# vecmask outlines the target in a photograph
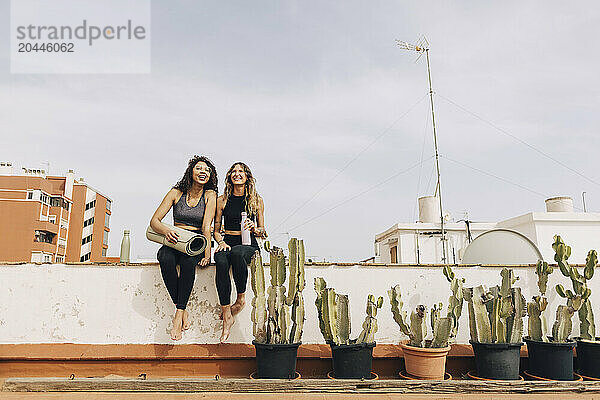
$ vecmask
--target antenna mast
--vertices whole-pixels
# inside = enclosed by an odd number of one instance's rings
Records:
[[[429,52],[429,43],[423,35],[416,45],[408,43],[404,41],[396,40],[398,46],[402,49],[412,51],[419,53],[417,60],[418,61],[424,52],[426,56],[430,98],[434,143],[435,157],[437,176],[437,183],[434,196],[438,196],[439,200],[440,210],[441,236],[443,254],[442,255],[442,263],[446,264],[448,259],[447,254],[446,237],[444,223],[441,183],[441,177],[439,163],[439,158],[436,129],[434,107],[433,93],[431,75]]]

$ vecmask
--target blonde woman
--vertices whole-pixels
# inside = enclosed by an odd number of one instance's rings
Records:
[[[224,342],[228,337],[234,321],[234,316],[242,310],[245,305],[245,294],[248,275],[248,265],[255,251],[259,249],[256,237],[266,237],[266,232],[264,228],[264,204],[262,199],[255,190],[255,180],[248,166],[241,162],[236,162],[228,171],[225,180],[225,192],[217,198],[214,232],[214,237],[218,245],[215,251],[214,258],[216,266],[216,286],[222,310],[223,327],[220,341]],[[251,230],[251,245],[243,245],[241,237],[241,212],[246,212],[245,228]],[[231,269],[237,292],[236,300],[231,306],[231,288],[230,269]],[[224,223],[224,229],[222,230],[222,219]]]

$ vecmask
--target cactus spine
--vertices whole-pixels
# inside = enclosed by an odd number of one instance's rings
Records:
[[[270,285],[266,290],[267,297],[265,299],[265,285],[264,268],[260,252],[256,252],[252,259],[250,264],[252,288],[255,296],[252,301],[252,311],[253,331],[256,342],[274,344],[296,343],[300,341],[303,329],[304,319],[304,301],[302,295],[302,291],[304,287],[304,260],[299,258],[304,256],[303,242],[294,238],[290,240],[289,247],[294,247],[295,251],[289,254],[294,257],[294,268],[290,272],[290,281],[294,281],[289,290],[294,293],[289,302],[286,296],[286,266],[285,257],[282,249],[277,247],[271,247],[267,241],[264,248],[269,252],[270,260],[269,266],[270,274]],[[290,306],[292,306],[290,315]]]
[[[368,295],[366,311],[367,315],[362,326],[363,330],[357,339],[353,340],[350,339],[351,327],[351,322],[349,310],[349,300],[347,295],[337,294],[333,288],[328,288],[324,279],[320,277],[314,278],[314,285],[317,296],[315,303],[318,312],[320,329],[324,339],[337,345],[346,345],[356,343],[371,343],[375,341],[374,335],[377,331],[377,309],[382,307],[384,298],[380,297],[376,301],[373,295]]]

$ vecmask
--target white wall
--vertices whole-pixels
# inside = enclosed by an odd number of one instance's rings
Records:
[[[154,265],[126,267],[89,265],[85,266],[47,264],[35,265],[0,266],[0,343],[172,343],[167,332],[174,309],[163,283],[158,266]],[[306,318],[303,343],[324,343],[317,323],[313,277],[321,276],[340,293],[349,294],[352,313],[352,337],[358,336],[365,314],[365,300],[369,293],[384,296],[385,302],[378,315],[379,329],[376,338],[379,343],[395,343],[402,338],[392,317],[386,290],[400,282],[405,298],[405,310],[410,311],[419,304],[430,305],[442,301],[446,307],[449,294],[448,284],[439,268],[375,267],[359,266],[345,267],[306,267],[307,286],[305,290]],[[214,266],[206,269],[198,269],[194,290],[188,306],[193,322],[191,330],[184,333],[183,343],[217,343],[221,326],[217,316],[219,309],[214,282]],[[467,287],[483,283],[488,285],[500,283],[500,268],[458,267],[454,272],[460,277],[465,277]],[[252,343],[249,300],[248,305],[240,315],[233,327],[230,342]],[[537,292],[536,277],[532,268],[517,268],[514,273],[521,278],[519,282],[527,299]],[[559,281],[570,288],[570,282],[557,271],[549,278],[549,325],[551,325],[557,305],[562,302],[552,289]],[[600,276],[590,282],[596,315],[600,315]],[[465,305],[459,332],[459,342],[467,344],[469,331]],[[578,334],[578,318],[574,317],[574,334]],[[252,289],[248,285],[249,297]]]

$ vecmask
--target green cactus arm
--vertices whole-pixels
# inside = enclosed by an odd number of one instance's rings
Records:
[[[580,322],[580,338],[587,340],[595,340],[596,337],[595,332],[595,326],[593,310],[591,303],[589,299],[584,300],[581,306],[578,311],[578,314]]]
[[[411,336],[410,345],[417,347],[425,347],[425,339],[427,335],[426,310],[425,306],[420,305],[416,307],[416,310],[411,313],[410,320],[410,328]]]
[[[433,333],[433,338],[431,342],[431,348],[440,348],[447,347],[449,343],[449,339],[452,325],[451,319],[446,317],[447,318],[439,318],[435,325],[435,329]]]
[[[487,292],[485,291],[484,287],[480,285],[473,288],[472,299],[473,310],[477,336],[474,340],[481,343],[492,343],[492,328],[490,318],[488,314],[488,309],[484,302],[484,298]]]
[[[452,323],[450,338],[451,342],[455,339],[458,333],[458,326],[460,318],[462,311],[464,298],[463,297],[463,283],[464,279],[461,280],[454,277],[450,282],[450,288],[452,293],[449,299],[448,311],[446,316],[451,319]]]
[[[349,311],[349,299],[347,295],[336,294],[337,311],[336,328],[338,336],[338,344],[349,344],[350,342],[351,321]]]
[[[411,333],[406,313],[403,309],[403,304],[401,294],[400,285],[396,285],[396,286],[387,291],[390,302],[390,305],[394,320],[399,326],[402,333],[410,337]]]
[[[267,313],[265,305],[266,299],[265,299],[264,293],[256,296],[251,300],[252,308],[251,319],[253,323],[253,333],[255,340],[259,343],[266,343],[267,338],[266,325],[267,317]]]
[[[596,250],[590,250],[587,255],[586,258],[586,265],[584,269],[584,275],[585,279],[589,280],[593,278],[595,268],[598,262],[598,259]]]
[[[325,291],[325,295],[323,304],[325,306],[323,310],[324,315],[324,319],[328,330],[328,335],[334,343],[339,345],[340,342],[337,330],[337,310],[336,295],[335,290],[331,288],[327,288]]]
[[[376,317],[377,313],[377,309],[382,307],[383,303],[383,298],[379,297],[376,302],[374,295],[369,295],[367,298],[366,314],[367,314],[362,326],[363,329],[356,342],[359,343],[373,343],[375,340],[375,334],[378,330],[378,326]]]
[[[288,243],[289,257],[289,271],[288,288],[286,300],[286,305],[292,305],[295,298],[298,287],[298,246],[298,242],[296,238],[291,238]]]
[[[527,313],[527,304],[519,286],[512,289],[512,294],[514,309],[514,313],[507,321],[507,338],[509,343],[518,343],[522,342],[524,323],[524,317]]]
[[[304,290],[305,286],[305,249],[303,240],[298,240],[298,277],[297,282],[298,288],[297,290],[301,292]]]
[[[566,342],[571,334],[572,330],[572,317],[574,313],[574,310],[568,306],[560,305],[557,310],[556,315],[556,319],[552,329],[553,340],[556,342]]]
[[[315,291],[317,295],[315,303],[317,309],[320,329],[325,341],[329,341],[333,339],[327,322],[326,321],[326,312],[325,312],[327,305],[325,304],[326,292],[326,284],[325,280],[321,277],[314,277],[314,285]]]

